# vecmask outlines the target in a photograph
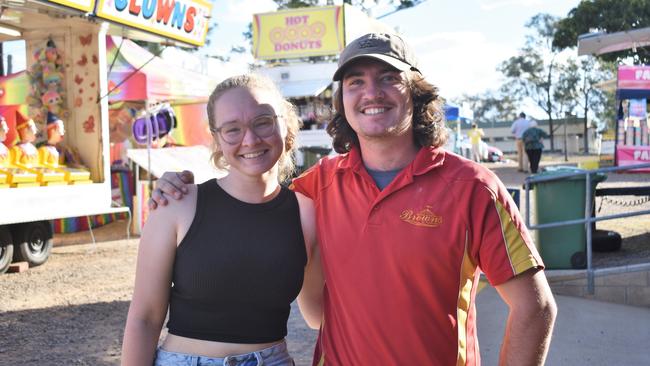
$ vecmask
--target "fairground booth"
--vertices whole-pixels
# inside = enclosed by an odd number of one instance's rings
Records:
[[[648,113],[648,98],[650,98],[650,66],[619,66],[618,71],[616,97],[617,95],[618,115],[616,128],[615,151],[615,161],[617,166],[621,166],[650,163],[650,117]],[[638,171],[650,172],[650,168],[633,170]]]
[[[132,41],[121,37],[108,36],[106,41],[108,70],[108,78],[109,124],[111,133],[112,163],[123,159],[123,154],[126,147],[135,147],[142,144],[146,139],[144,125],[134,124],[140,116],[157,109],[167,108],[174,120],[172,125],[158,132],[158,137],[152,141],[154,147],[161,147],[165,145],[180,145],[184,146],[203,145],[207,146],[212,142],[208,127],[206,105],[209,94],[219,80],[212,77],[179,68],[152,54]]]
[[[616,89],[617,109],[618,109],[615,134],[614,161],[617,166],[625,166],[646,163],[650,163],[650,121],[647,106],[650,95],[650,66],[642,65],[631,66],[625,65],[618,67]],[[578,55],[592,55],[596,56],[613,52],[647,46],[650,42],[650,27],[647,27],[612,33],[606,33],[600,32],[583,34],[578,37]],[[650,169],[640,170],[634,171],[650,171]]]
[[[155,6],[156,2],[139,3],[122,0],[14,0],[2,2],[0,9],[0,42],[11,42],[25,51],[25,70],[0,78],[0,114],[4,118],[0,130],[0,203],[0,225],[43,220],[54,220],[57,231],[73,231],[87,226],[58,219],[126,211],[112,208],[114,199],[123,199],[120,205],[127,205],[133,190],[131,181],[111,172],[111,141],[122,138],[120,134],[128,129],[108,122],[114,117],[131,113],[129,121],[141,118],[156,119],[156,133],[168,132],[179,143],[204,143],[201,127],[188,127],[186,133],[182,127],[186,120],[201,120],[203,113],[197,105],[205,101],[210,84],[204,77],[179,71],[177,67],[162,64],[150,54],[145,55],[130,39],[195,48],[204,44],[211,7],[210,2],[202,0],[179,0]],[[132,123],[124,139],[134,139]],[[100,215],[95,223],[106,222],[106,217]],[[193,79],[200,82],[187,85]]]

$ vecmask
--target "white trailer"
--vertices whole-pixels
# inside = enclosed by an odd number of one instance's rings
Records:
[[[56,8],[34,7],[22,9],[12,9],[8,13],[21,18],[19,37],[25,40],[27,71],[34,61],[32,55],[50,40],[54,41],[64,58],[64,71],[63,84],[67,92],[65,97],[68,116],[64,121],[66,132],[64,139],[65,145],[77,150],[84,165],[91,173],[92,184],[6,188],[0,189],[0,271],[6,270],[12,260],[28,262],[30,266],[36,266],[46,262],[52,247],[52,219],[81,216],[125,210],[111,207],[111,196],[109,158],[108,104],[106,98],[98,99],[99,95],[105,95],[107,90],[105,39],[107,28],[106,23],[94,23],[78,17],[65,16],[70,12]],[[88,61],[83,66],[76,63],[85,55]],[[92,62],[92,56],[96,56],[96,62]],[[8,12],[4,10],[3,19]],[[93,92],[92,84],[97,87]],[[75,75],[80,77],[75,82]],[[81,43],[80,36],[85,37]]]
[[[23,39],[25,43],[27,71],[35,61],[32,55],[52,40],[63,55],[64,74],[61,82],[65,90],[65,109],[69,112],[64,120],[65,130],[64,144],[77,151],[82,163],[90,172],[91,184],[25,187],[15,188],[0,188],[0,274],[7,270],[12,261],[26,261],[33,267],[45,263],[52,249],[52,219],[129,211],[124,207],[112,207],[111,199],[108,100],[106,37],[108,33],[156,42],[203,45],[211,4],[202,0],[183,0],[183,19],[174,14],[169,23],[165,20],[152,23],[141,15],[119,7],[121,3],[90,0],[33,0],[27,1],[3,2],[0,18],[0,42]],[[179,27],[173,22],[191,18],[193,28]],[[109,23],[99,18],[109,19]]]

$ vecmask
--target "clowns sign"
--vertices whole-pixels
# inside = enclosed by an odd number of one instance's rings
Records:
[[[329,55],[338,54],[344,47],[345,38],[343,24],[343,6],[330,6],[328,7],[320,7],[296,9],[254,15],[253,22],[253,49],[254,57],[258,59],[274,59]]]
[[[200,46],[204,44],[212,5],[209,1],[201,0],[98,0],[96,12],[97,16],[109,20],[193,45]]]

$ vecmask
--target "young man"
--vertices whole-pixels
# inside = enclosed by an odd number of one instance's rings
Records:
[[[525,148],[524,143],[522,137],[523,133],[529,128],[530,121],[526,119],[526,114],[523,112],[521,112],[516,120],[512,123],[511,128],[511,134],[515,137],[516,141],[517,156],[518,164],[518,172],[528,172],[528,164],[527,157],[525,153]]]
[[[417,67],[417,62],[408,45],[398,35],[368,34],[349,44],[342,53],[333,79],[341,83],[334,102],[337,113],[327,127],[339,156],[324,159],[294,181],[291,187],[314,200],[325,284],[323,296],[323,317],[313,365],[480,365],[476,328],[475,297],[481,270],[511,309],[500,356],[502,365],[540,365],[544,363],[556,313],[556,306],[543,272],[543,264],[507,190],[493,173],[477,164],[441,149],[446,140],[442,102],[435,87],[424,80]],[[168,194],[179,194],[175,186],[183,184],[172,172],[159,186]],[[164,202],[158,191],[157,200]]]

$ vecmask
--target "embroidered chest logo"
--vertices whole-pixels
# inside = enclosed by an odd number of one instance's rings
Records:
[[[416,226],[429,227],[436,227],[442,224],[443,221],[442,216],[435,215],[431,210],[431,206],[426,206],[422,211],[416,212],[413,210],[407,209],[403,211],[400,215],[400,219],[408,223]]]

